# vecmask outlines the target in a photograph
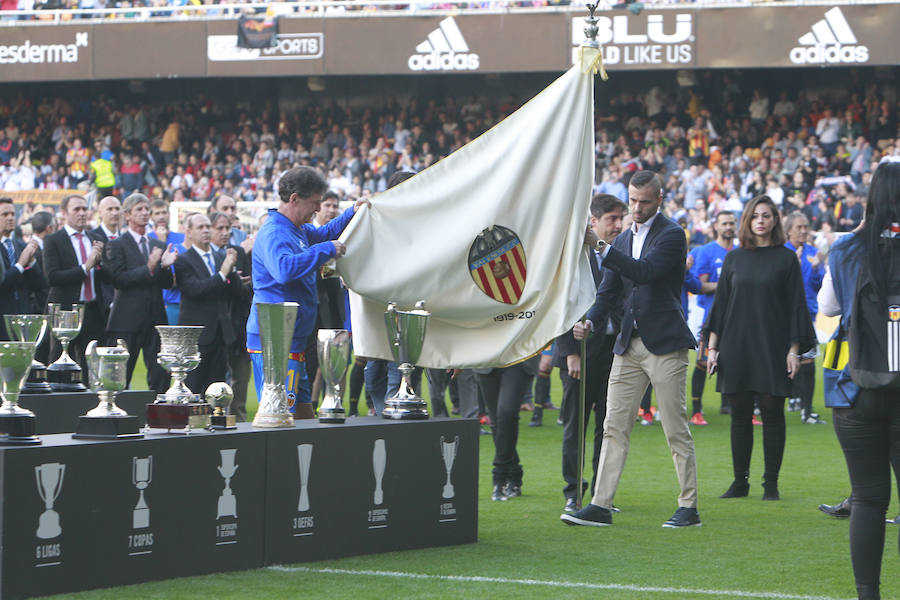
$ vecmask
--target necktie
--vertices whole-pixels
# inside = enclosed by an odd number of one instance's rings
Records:
[[[214,275],[216,270],[214,264],[211,254],[208,250],[204,255],[205,259],[209,269],[211,275]]]
[[[93,293],[91,285],[91,280],[89,272],[87,272],[83,284],[83,295],[85,301],[90,302],[93,298]],[[75,237],[77,238],[81,256],[82,264],[86,263],[88,258],[86,250],[83,241],[83,234],[80,232],[76,232]]]
[[[16,263],[15,250],[12,239],[8,239],[5,241],[5,245],[10,268]]]
[[[145,260],[149,260],[149,254],[146,237],[141,236],[140,241],[140,248]]]

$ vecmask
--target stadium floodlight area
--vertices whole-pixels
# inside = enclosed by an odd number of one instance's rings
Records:
[[[296,17],[326,18],[330,16],[365,18],[374,14],[381,16],[408,16],[425,13],[432,14],[536,13],[585,12],[583,3],[566,0],[552,0],[554,4],[535,7],[532,2],[521,2],[501,0],[422,2],[399,4],[392,0],[304,0],[296,2],[280,2],[225,4],[138,6],[119,8],[55,9],[0,11],[0,27],[43,26],[75,21],[91,23],[160,20],[233,20],[244,14],[268,14]],[[718,8],[729,7],[876,4],[892,3],[897,0],[787,0],[774,3],[770,0],[625,0],[621,3],[600,0],[599,11],[620,10],[624,8],[637,12],[645,8],[655,10],[714,7]]]

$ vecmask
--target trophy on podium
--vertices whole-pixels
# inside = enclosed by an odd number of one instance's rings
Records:
[[[430,314],[424,307],[424,301],[418,301],[413,311],[398,311],[394,303],[390,303],[384,315],[387,333],[394,360],[399,366],[402,378],[398,391],[393,397],[386,400],[382,418],[400,420],[420,420],[429,418],[426,404],[423,398],[416,393],[411,382],[411,377],[423,346],[427,322]]]
[[[324,383],[325,396],[318,410],[319,421],[323,423],[345,423],[345,413],[342,402],[342,384],[349,365],[350,349],[350,332],[343,329],[319,329],[318,334],[317,347],[320,369]]]
[[[53,363],[47,367],[47,377],[53,392],[82,392],[87,390],[82,381],[82,368],[68,355],[68,348],[71,341],[78,336],[82,326],[84,317],[84,304],[73,304],[73,310],[62,310],[60,304],[50,304],[50,324],[52,332],[59,342],[62,349],[60,357]]]
[[[146,431],[152,428],[175,430],[188,434],[194,429],[209,427],[211,408],[209,404],[201,400],[198,394],[194,394],[184,383],[187,374],[198,366],[201,360],[198,345],[198,341],[204,328],[200,326],[156,326],[161,342],[160,350],[157,355],[157,362],[171,374],[172,382],[170,388],[163,394],[158,394],[155,402],[147,405]]]
[[[233,390],[226,382],[213,382],[207,388],[204,395],[205,400],[213,408],[213,413],[210,418],[210,429],[236,429],[236,416],[231,414],[225,414],[233,399]]]
[[[46,335],[50,319],[48,315],[29,314],[25,315],[11,315],[4,315],[5,324],[7,332],[14,340],[24,342],[33,342],[36,348],[40,345]],[[37,360],[33,360],[28,378],[20,391],[23,394],[49,393],[53,390],[47,380],[47,366]]]
[[[33,412],[17,405],[20,391],[31,368],[35,347],[34,342],[0,342],[0,390],[3,400],[0,410],[0,443],[29,445],[40,444],[41,440],[35,434],[35,416]]]
[[[89,367],[90,387],[99,396],[99,405],[79,418],[73,438],[122,439],[144,437],[139,431],[140,427],[138,419],[117,406],[115,402],[117,394],[126,388],[126,367],[129,355],[123,341],[119,339],[119,345],[114,347],[99,347],[96,340],[92,340],[88,345],[85,352]]]
[[[253,427],[276,428],[294,426],[294,418],[289,409],[285,381],[287,373],[287,367],[299,304],[292,302],[256,304],[260,334],[264,379],[258,411],[253,421]]]

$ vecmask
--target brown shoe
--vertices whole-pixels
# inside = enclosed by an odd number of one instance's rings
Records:
[[[521,411],[526,412],[533,412],[534,410],[534,405],[530,403],[523,403],[520,408]]]

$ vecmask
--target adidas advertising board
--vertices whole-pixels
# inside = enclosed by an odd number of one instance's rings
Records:
[[[408,66],[413,71],[471,71],[478,70],[480,66],[480,58],[478,54],[471,51],[453,17],[447,17],[441,21],[438,28],[428,34],[427,39],[416,46],[415,53],[408,58]]]
[[[825,12],[824,18],[815,22],[808,33],[801,36],[798,40],[799,45],[790,51],[790,59],[793,64],[801,65],[810,64],[818,65],[835,64],[861,64],[869,61],[869,47],[860,44],[850,25],[839,7],[835,7]]]

